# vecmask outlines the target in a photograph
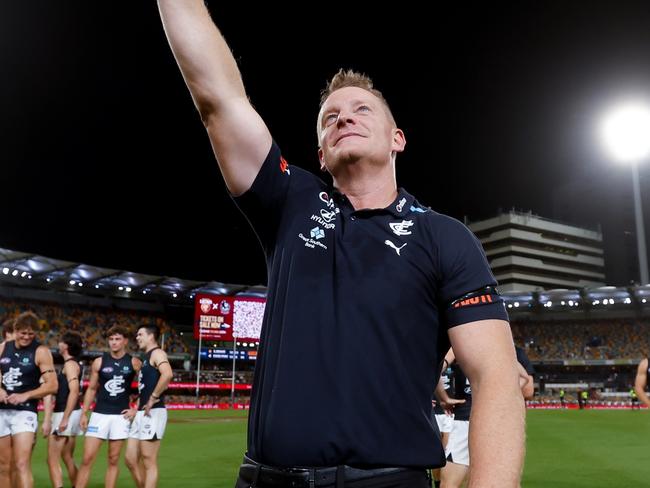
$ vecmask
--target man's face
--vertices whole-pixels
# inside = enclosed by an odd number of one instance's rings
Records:
[[[68,350],[68,346],[65,342],[61,341],[59,341],[58,344],[58,348],[60,353],[62,354]]]
[[[20,329],[15,331],[15,340],[19,347],[26,347],[31,344],[35,337],[35,331],[31,327]]]
[[[137,343],[139,349],[143,349],[143,350],[147,347],[151,340],[151,338],[153,334],[149,334],[145,328],[140,328],[137,333],[136,335],[136,339]]]
[[[326,169],[335,176],[340,165],[354,163],[361,159],[384,164],[389,161],[393,151],[399,152],[403,150],[403,134],[394,125],[383,102],[370,92],[358,87],[347,87],[335,91],[326,100],[319,115],[320,147],[319,154],[322,169]]]
[[[111,351],[116,353],[124,351],[128,342],[127,338],[120,334],[112,334],[108,339],[109,347]]]

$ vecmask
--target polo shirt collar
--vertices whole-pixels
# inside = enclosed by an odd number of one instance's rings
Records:
[[[402,188],[399,188],[397,197],[392,203],[383,210],[399,218],[404,216],[410,212],[415,200],[414,197]],[[329,192],[335,203],[341,206],[351,206],[348,198],[342,193],[335,188],[331,187]],[[366,209],[358,209],[361,210],[368,210]]]

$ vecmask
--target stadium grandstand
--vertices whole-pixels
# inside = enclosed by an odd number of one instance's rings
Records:
[[[10,318],[26,310],[33,310],[41,319],[39,339],[56,353],[58,334],[66,329],[81,332],[88,360],[106,350],[103,332],[114,323],[122,323],[134,330],[138,324],[155,323],[163,330],[163,342],[174,367],[174,379],[168,395],[171,408],[248,408],[266,289],[261,285],[253,287],[215,282],[199,282],[103,268],[4,249],[0,249],[0,320]],[[604,287],[503,293],[503,297],[510,316],[515,343],[525,348],[537,371],[535,399],[531,402],[532,406],[557,404],[559,389],[565,390],[568,402],[575,401],[578,391],[589,391],[590,397],[604,405],[626,405],[638,362],[650,353],[650,286]],[[226,340],[202,332],[199,341],[198,298],[207,297],[235,297],[241,303],[247,300],[257,301],[261,308],[245,309],[245,327],[253,331],[243,337]]]

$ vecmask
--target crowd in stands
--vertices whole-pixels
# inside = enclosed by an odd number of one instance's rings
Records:
[[[154,324],[159,326],[164,339],[164,347],[168,353],[188,353],[189,349],[180,336],[167,322],[163,316],[138,312],[96,307],[87,307],[49,302],[44,302],[0,299],[0,323],[30,309],[40,318],[38,340],[52,348],[56,348],[58,339],[62,332],[72,330],[80,333],[84,341],[84,350],[98,351],[107,350],[107,343],[103,333],[115,323],[125,325],[134,333],[130,344],[132,351],[136,349],[134,336],[138,327],[145,324]]]
[[[650,319],[609,319],[607,320],[535,321],[512,322],[511,326],[515,343],[525,348],[530,360],[575,359],[626,359],[639,360],[650,354]]]
[[[230,404],[231,402],[231,397],[229,393],[228,394],[210,395],[201,394],[198,398],[194,395],[165,395],[165,402],[168,404],[197,404],[197,399],[199,405]],[[238,404],[249,405],[250,403],[250,395],[235,395],[234,402]]]
[[[232,370],[220,369],[208,370],[206,371],[202,369],[200,373],[200,382],[205,383],[228,383],[232,381]],[[173,382],[196,382],[196,371],[174,370]],[[254,371],[236,371],[235,378],[235,382],[237,383],[252,384]]]

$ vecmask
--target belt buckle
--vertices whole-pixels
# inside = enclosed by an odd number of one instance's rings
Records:
[[[286,468],[282,470],[291,475],[307,475],[308,488],[315,488],[315,476],[316,468],[296,468],[292,467],[290,468]]]

